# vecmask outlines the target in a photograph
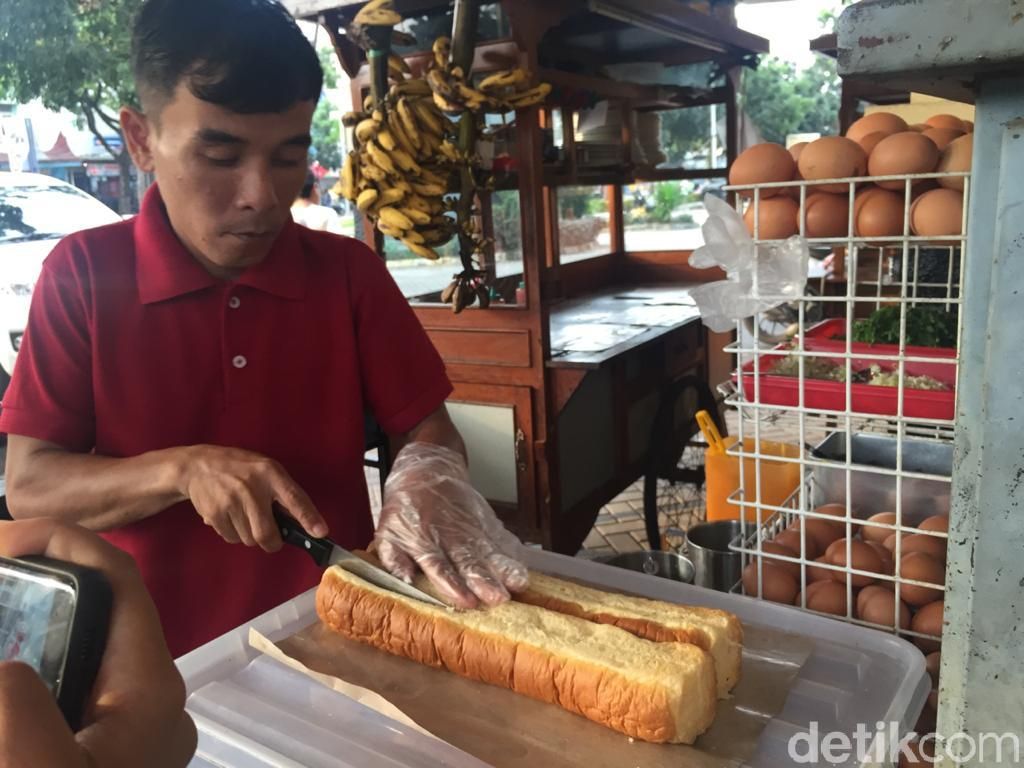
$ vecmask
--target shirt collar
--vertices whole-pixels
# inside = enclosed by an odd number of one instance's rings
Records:
[[[155,183],[145,194],[139,213],[134,220],[134,240],[136,255],[136,275],[140,299],[143,304],[155,303],[209,288],[218,284],[219,280],[204,269],[182,244],[171,227],[158,187]],[[305,296],[306,270],[304,250],[297,224],[289,220],[261,263],[245,271],[235,282],[283,298],[297,300]]]

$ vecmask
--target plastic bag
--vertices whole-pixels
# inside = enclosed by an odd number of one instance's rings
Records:
[[[410,582],[418,566],[450,603],[463,608],[475,607],[476,600],[493,605],[509,599],[509,592],[523,591],[528,585],[528,571],[519,559],[523,544],[502,525],[486,500],[471,484],[465,460],[457,451],[431,443],[411,442],[399,452],[385,484],[380,522],[375,537],[376,548],[382,562],[391,572]]]
[[[699,307],[703,323],[713,331],[722,332],[733,329],[736,321],[768,310],[801,297],[806,284],[808,263],[810,255],[808,245],[802,237],[794,236],[779,244],[756,245],[748,233],[742,218],[734,208],[719,198],[708,194],[703,202],[710,216],[702,227],[705,245],[695,250],[688,261],[692,267],[704,269],[718,266],[726,272],[726,280],[704,284],[691,290],[690,294]]]

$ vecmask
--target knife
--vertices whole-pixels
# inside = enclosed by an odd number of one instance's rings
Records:
[[[317,565],[326,568],[333,565],[338,565],[377,587],[446,609],[451,607],[429,594],[411,585],[338,545],[329,539],[313,537],[295,520],[289,516],[275,504],[273,513],[284,543],[301,548],[309,554]]]

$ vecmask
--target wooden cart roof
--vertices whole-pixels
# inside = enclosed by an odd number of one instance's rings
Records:
[[[716,58],[738,59],[769,52],[768,41],[692,8],[681,0],[516,0],[517,4],[536,5],[548,17],[561,15],[564,20],[551,30],[566,53],[577,54],[582,58],[598,57],[606,64],[636,61],[662,61],[666,63],[687,63]],[[296,17],[313,21],[332,15],[344,24],[354,16],[366,0],[282,0],[285,7]],[[423,12],[450,6],[450,2],[435,0],[396,0],[395,7],[400,13]]]

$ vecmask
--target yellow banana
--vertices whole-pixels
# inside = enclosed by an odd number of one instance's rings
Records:
[[[388,174],[381,168],[369,162],[363,162],[360,168],[360,170],[363,176],[370,180],[379,183],[388,181]]]
[[[395,137],[386,129],[382,129],[376,136],[376,140],[384,150],[390,152],[396,149],[397,144]]]
[[[442,196],[448,191],[445,186],[438,184],[423,183],[411,182],[412,190],[420,195],[428,198]]]
[[[427,199],[417,194],[409,195],[409,198],[406,202],[406,207],[429,214],[432,214],[431,206]]]
[[[363,103],[363,107],[365,112],[369,113],[373,111],[374,106],[372,94],[367,94],[364,98]]]
[[[413,221],[403,213],[393,207],[385,207],[379,210],[380,221],[390,227],[404,231],[412,230],[414,226]]]
[[[408,99],[403,97],[396,103],[397,111],[406,134],[412,141],[412,137],[419,134],[419,127],[417,123],[411,106]]]
[[[364,6],[354,17],[354,23],[361,26],[394,26],[401,23],[402,17],[392,9],[392,3],[387,0],[376,3],[371,2]]]
[[[450,229],[434,228],[417,230],[419,234],[423,237],[423,244],[432,247],[439,247],[449,242],[454,235],[454,231]]]
[[[388,61],[389,71],[400,73],[402,76],[411,74],[411,69],[406,61],[402,57],[393,53],[389,55]],[[401,77],[397,79],[404,79]]]
[[[407,241],[413,243],[420,245],[424,244],[424,238],[422,234],[415,230],[410,230],[404,234],[402,239]]]
[[[416,210],[410,207],[405,207],[397,210],[415,225],[427,225],[431,222],[431,218],[430,214],[422,211]]]
[[[377,229],[383,234],[387,236],[399,239],[405,236],[405,231],[398,229],[387,224],[383,220],[378,220],[377,225]]]
[[[407,197],[408,193],[404,190],[397,187],[390,187],[381,191],[379,197],[376,202],[379,207],[387,207],[401,202]]]
[[[442,111],[449,114],[459,114],[465,110],[465,106],[456,102],[450,101],[441,95],[435,92],[433,95],[433,100],[437,107]]]
[[[389,113],[388,118],[388,123],[390,131],[395,138],[399,147],[408,153],[413,156],[417,156],[421,143],[418,136],[410,136],[406,130],[397,108]]]
[[[341,119],[342,124],[346,127],[353,127],[369,116],[366,113],[353,111],[344,114]]]
[[[409,195],[413,193],[413,191],[410,183],[404,179],[399,179],[392,184],[392,188],[402,191],[405,195]]]
[[[456,163],[461,160],[461,155],[456,145],[452,141],[444,140],[439,147],[439,150],[442,155],[452,162]]]
[[[447,189],[447,179],[425,167],[421,167],[419,174],[422,182],[439,185]]]
[[[346,157],[341,170],[340,184],[342,196],[351,201],[356,199],[357,170],[355,153],[349,152]]]
[[[418,163],[407,153],[400,149],[396,149],[389,153],[389,156],[396,166],[406,173],[419,174],[421,169]]]
[[[412,105],[415,115],[419,123],[425,131],[439,136],[443,135],[444,127],[441,116],[435,112],[433,104],[424,100],[415,100]]]
[[[421,154],[423,158],[433,158],[436,153],[438,148],[443,140],[441,136],[428,132],[424,132],[421,136],[422,150]]]
[[[442,36],[435,39],[432,48],[432,52],[434,57],[435,63],[438,68],[444,69],[448,66],[451,50],[451,42],[450,37]]]
[[[483,79],[478,86],[480,90],[488,93],[494,90],[515,86],[528,81],[530,76],[528,72],[522,68],[516,68],[495,73]]]
[[[379,194],[377,190],[373,188],[368,188],[359,194],[356,202],[358,210],[361,212],[365,212],[377,201]]]
[[[401,240],[406,247],[415,254],[424,258],[435,261],[439,259],[440,255],[430,247],[413,242],[406,238],[402,238]]]
[[[394,101],[403,96],[422,97],[431,95],[431,90],[428,83],[423,78],[414,78],[399,83],[393,84],[389,90],[389,95]]]
[[[543,102],[551,92],[552,86],[548,83],[541,83],[531,89],[515,95],[509,100],[513,107],[520,109]]]
[[[398,171],[390,157],[376,142],[370,141],[365,146],[367,152],[373,164],[380,168],[388,175],[398,175]]]
[[[427,74],[427,81],[431,89],[434,94],[439,94],[447,99],[452,99],[456,98],[458,83],[454,78],[450,79],[442,69],[431,69]]]
[[[355,127],[355,135],[359,142],[365,143],[371,140],[378,132],[380,128],[380,123],[371,118],[362,121]]]

